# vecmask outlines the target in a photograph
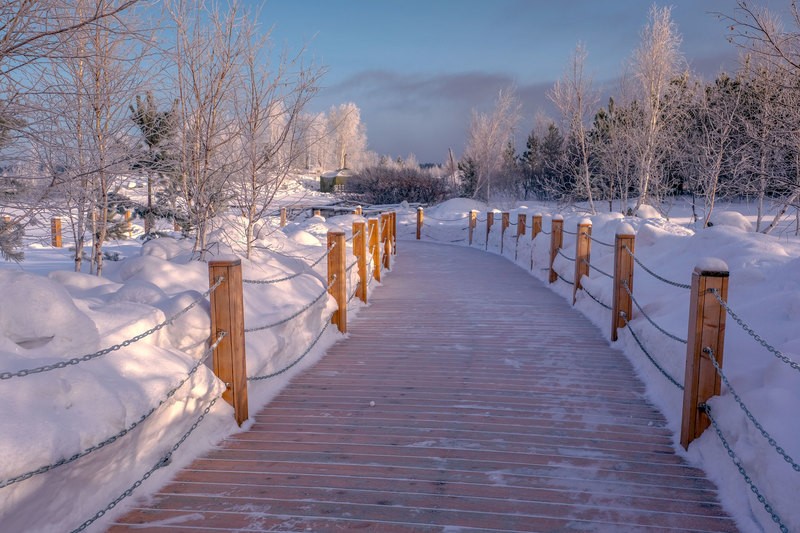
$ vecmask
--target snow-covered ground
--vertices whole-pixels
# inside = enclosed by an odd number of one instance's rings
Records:
[[[0,416],[0,531],[71,531],[98,514],[155,466],[180,442],[166,466],[156,469],[135,492],[136,497],[152,491],[223,436],[238,431],[230,407],[220,400],[209,407],[222,388],[202,360],[207,351],[209,328],[207,265],[191,260],[189,241],[168,238],[110,243],[109,251],[120,253],[121,261],[107,261],[104,279],[71,271],[70,252],[46,246],[46,227],[27,248],[25,263],[0,263],[0,391],[7,405]],[[800,309],[800,243],[790,222],[769,237],[747,230],[751,206],[731,205],[711,229],[694,229],[686,205],[674,205],[669,222],[644,209],[644,218],[602,213],[592,217],[594,239],[611,244],[622,221],[636,229],[636,257],[665,279],[687,284],[694,266],[709,256],[724,260],[730,268],[729,304],[742,320],[790,361],[800,361],[800,330],[793,327]],[[325,288],[325,262],[311,266],[325,251],[325,233],[331,228],[350,229],[353,215],[323,219],[315,216],[279,230],[276,219],[267,220],[253,259],[243,261],[245,279],[270,280],[303,273],[279,284],[248,285],[245,290],[246,328],[258,328],[294,314],[322,295]],[[723,371],[754,418],[796,464],[800,454],[800,372],[765,349],[728,317]],[[248,375],[266,375],[289,366],[313,345],[301,362],[281,376],[249,384],[251,413],[260,408],[296,373],[314,363],[340,336],[330,327],[316,340],[335,305],[324,295],[294,321],[247,335]],[[800,473],[766,441],[725,387],[721,396],[710,401],[721,430],[747,473],[789,530],[800,531],[800,511],[794,503],[800,490]],[[777,526],[750,489],[713,431],[708,431],[692,444],[686,457],[704,469],[720,488],[721,499],[744,531],[774,530]],[[686,339],[689,291],[661,282],[636,266],[634,293],[645,312],[666,331]],[[663,411],[678,440],[682,394],[644,355],[627,330],[615,345],[625,352],[647,385],[649,399]],[[453,245],[466,245],[466,214],[477,208],[482,221],[488,207],[468,200],[453,200],[425,210],[425,238]],[[685,347],[656,329],[636,310],[631,327],[666,373],[683,382]],[[507,232],[503,254],[545,281],[549,239],[544,233],[531,242],[529,216],[527,237],[516,244],[513,225]],[[544,231],[549,231],[552,214],[562,214],[569,232],[585,214],[573,208],[559,212],[555,205],[530,203],[511,210],[513,223],[519,213],[544,214]],[[581,292],[575,305],[609,336],[610,312]],[[611,303],[611,280],[594,270],[583,284],[600,302]],[[199,302],[173,322],[133,344],[96,357],[90,356],[157,326],[195,302]],[[613,250],[593,242],[591,264],[606,272],[612,271]],[[414,238],[416,210],[405,209],[398,216],[400,238]],[[214,250],[215,254],[238,253],[236,231],[218,229],[217,238],[229,243]],[[131,499],[126,499],[86,529],[99,532]],[[21,375],[21,370],[72,362],[86,354],[90,359],[44,372]],[[559,256],[555,267],[565,279],[572,279],[573,263]],[[572,287],[560,280],[550,287],[572,302]],[[487,248],[499,254],[499,215]],[[485,223],[479,223],[474,246],[485,247]],[[574,256],[575,236],[565,235],[564,254]],[[203,414],[207,413],[188,438],[180,440]]]

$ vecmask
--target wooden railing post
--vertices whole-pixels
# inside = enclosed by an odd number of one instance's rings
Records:
[[[395,255],[397,254],[397,219],[396,215],[397,215],[396,211],[392,211],[390,214],[391,244],[392,254]]]
[[[486,236],[485,249],[488,250],[489,239],[491,228],[494,222],[494,211],[487,211],[486,230]]]
[[[390,234],[391,230],[390,225],[390,217],[389,213],[382,213],[380,218],[381,222],[381,237],[382,251],[383,267],[388,270],[391,268],[391,262],[390,258],[391,254],[391,239]]]
[[[551,220],[551,235],[550,258],[549,283],[554,283],[558,278],[556,271],[554,269],[554,263],[557,255],[563,244],[563,217],[560,215],[554,215]]]
[[[213,354],[213,370],[216,376],[225,383],[226,389],[222,395],[223,399],[233,406],[235,419],[240,426],[248,417],[248,402],[245,347],[242,271],[240,259],[232,257],[209,261],[208,266],[210,287],[214,285],[221,277],[223,282],[210,294],[211,341],[215,342],[219,334],[224,331],[226,335],[220,342]]]
[[[468,241],[470,246],[472,245],[473,241],[474,230],[476,226],[477,222],[477,210],[470,210],[468,220]]]
[[[353,237],[353,252],[356,257],[359,280],[356,295],[362,302],[367,303],[367,280],[368,276],[367,267],[367,246],[366,223],[362,220],[358,221],[354,221],[352,225]]]
[[[500,250],[502,256],[504,249],[504,237],[506,230],[510,224],[510,216],[508,212],[503,212],[501,215],[501,245]]]
[[[287,210],[285,207],[281,207],[280,210],[280,227],[282,228],[286,226],[287,222]]]
[[[721,379],[711,359],[712,355],[721,369],[723,362],[724,337],[726,318],[726,311],[712,291],[716,291],[722,301],[727,302],[727,296],[729,273],[727,265],[721,260],[711,259],[695,267],[692,274],[685,373],[681,435],[681,444],[686,450],[693,440],[701,435],[710,423],[708,416],[697,407],[720,393]]]
[[[12,220],[10,215],[5,214],[3,215],[2,216],[2,221],[6,224],[11,224],[11,222]]]
[[[632,319],[632,300],[625,287],[632,293],[633,289],[633,283],[634,263],[632,255],[635,251],[635,233],[631,224],[621,223],[617,230],[615,238],[614,265],[613,293],[612,314],[611,340],[615,342],[618,338],[617,329],[626,326],[626,320]]]
[[[533,241],[542,230],[542,215],[537,213],[532,216],[532,239]]]
[[[379,219],[375,218],[370,218],[368,221],[368,229],[369,233],[368,238],[369,253],[371,254],[373,263],[373,278],[380,283],[381,279],[381,263],[379,241],[380,236]]]
[[[518,241],[520,237],[525,236],[526,232],[526,221],[527,217],[525,213],[520,213],[517,218],[518,222],[517,223],[517,233],[516,235]]]
[[[416,237],[417,241],[421,239],[421,235],[424,218],[424,211],[422,207],[417,207],[417,218]]]
[[[328,276],[329,294],[334,297],[338,307],[331,319],[331,323],[337,325],[340,333],[346,333],[347,329],[347,306],[346,251],[346,240],[345,233],[341,231],[332,230],[327,233],[327,246],[329,251],[328,258]]]
[[[362,206],[359,205],[354,208],[354,214],[360,216],[364,215],[363,214],[363,211]]]
[[[576,301],[577,291],[582,288],[581,279],[584,275],[588,277],[590,272],[590,265],[591,238],[590,240],[592,225],[591,220],[587,219],[582,219],[577,225],[575,267],[573,295],[573,306]]]
[[[130,209],[127,209],[124,214],[125,228],[128,238],[130,238],[132,234],[132,213]]]
[[[321,217],[321,210],[317,209],[314,209],[313,212],[313,216],[317,217]]]
[[[53,247],[60,248],[63,246],[62,233],[62,223],[61,218],[57,217],[51,217],[51,243]]]

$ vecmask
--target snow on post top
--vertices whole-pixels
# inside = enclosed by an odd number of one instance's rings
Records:
[[[541,217],[543,216],[541,212],[536,212],[533,216],[537,217]]]
[[[635,235],[635,231],[633,227],[627,222],[623,222],[617,226],[616,235]]]
[[[587,218],[583,218],[579,221],[579,225],[592,225],[592,222],[590,218],[586,217]]]
[[[698,260],[695,267],[695,271],[701,273],[722,273],[727,274],[729,270],[727,263],[722,259],[711,257],[706,257]]]
[[[564,219],[563,215],[559,214],[556,214],[552,216],[552,220],[558,220],[563,221]]]
[[[209,263],[222,263],[235,265],[236,264],[240,264],[241,262],[240,258],[235,255],[231,254],[225,254],[214,257],[212,260],[209,260]]]

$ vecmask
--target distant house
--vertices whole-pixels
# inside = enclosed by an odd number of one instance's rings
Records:
[[[320,192],[338,192],[342,191],[347,179],[353,176],[351,169],[343,168],[338,170],[324,173],[320,176]]]

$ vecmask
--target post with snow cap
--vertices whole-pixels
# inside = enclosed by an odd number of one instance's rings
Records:
[[[470,247],[473,242],[474,230],[476,226],[477,222],[477,210],[470,210],[468,220],[468,240]]]
[[[615,342],[618,338],[617,329],[626,326],[626,321],[632,318],[632,300],[628,292],[633,292],[633,281],[634,263],[633,259],[635,239],[635,233],[633,227],[627,223],[621,223],[617,229],[615,239],[614,262],[613,294],[611,340]]]
[[[11,216],[6,214],[2,215],[2,222],[6,224],[10,224],[11,222]]]
[[[592,223],[590,219],[584,218],[577,224],[576,243],[575,270],[573,292],[573,306],[576,301],[577,291],[582,288],[581,281],[583,276],[589,276],[591,243],[591,235]]]
[[[60,217],[51,217],[51,244],[53,247],[60,248],[63,246],[62,235],[62,222]]]
[[[379,225],[379,219],[375,218],[370,218],[368,221],[368,241],[369,252],[371,255],[373,263],[373,278],[380,283],[381,280],[381,265],[379,241],[380,230]]]
[[[417,207],[417,219],[416,236],[416,240],[421,240],[421,235],[424,219],[424,211],[422,207]]]
[[[554,268],[554,262],[559,250],[562,248],[563,242],[563,217],[560,215],[554,215],[551,220],[551,235],[550,258],[549,283],[553,283],[559,278]]]
[[[319,209],[313,209],[313,216],[317,217],[321,217],[321,210]]]
[[[489,239],[491,228],[494,222],[494,212],[490,210],[491,211],[487,211],[486,230],[486,236],[485,249],[488,250]]]
[[[344,231],[330,230],[327,234],[328,264],[328,292],[336,301],[338,308],[333,314],[331,319],[331,323],[337,325],[340,333],[346,333],[347,327],[347,306],[346,251],[346,240]]]
[[[285,227],[287,223],[287,211],[286,207],[281,207],[280,210],[280,227]]]
[[[504,247],[504,235],[506,231],[510,224],[510,216],[508,212],[503,212],[501,215],[501,248],[500,250],[502,256]]]
[[[390,257],[391,253],[391,230],[390,226],[391,222],[389,213],[382,213],[380,218],[381,222],[381,240],[382,250],[383,268],[389,270],[391,266],[391,261]]]
[[[213,373],[227,386],[221,397],[233,406],[235,420],[239,426],[248,418],[248,403],[245,346],[244,319],[241,260],[235,257],[223,257],[208,262],[209,286],[213,286],[221,279],[220,285],[210,293],[211,343],[215,342],[223,331],[224,335],[213,354]]]
[[[367,303],[367,280],[368,276],[367,267],[367,247],[366,224],[363,220],[353,221],[352,227],[353,241],[353,252],[356,257],[359,281],[357,286],[356,295],[362,302]]]
[[[518,253],[519,243],[520,237],[524,236],[526,232],[526,218],[527,218],[525,213],[519,213],[517,219],[517,231],[515,245],[515,262],[518,257]]]
[[[542,232],[542,213],[537,213],[532,216],[532,241],[536,238],[538,234]]]
[[[358,216],[362,216],[363,215],[363,211],[362,206],[359,205],[354,208],[354,214]]]
[[[702,261],[695,268],[692,274],[684,387],[683,408],[681,431],[681,445],[685,448],[709,426],[710,422],[707,416],[699,407],[712,397],[720,394],[721,380],[713,361],[721,368],[723,363],[723,356],[726,310],[720,301],[727,302],[727,296],[729,273],[727,266],[723,260],[709,258]]]

